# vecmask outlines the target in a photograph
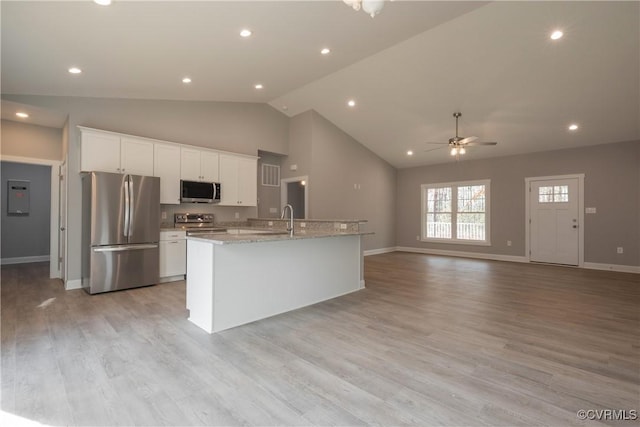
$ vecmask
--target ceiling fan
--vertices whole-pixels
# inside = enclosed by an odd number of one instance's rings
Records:
[[[456,122],[456,128],[455,137],[450,138],[448,142],[427,142],[427,144],[436,144],[447,145],[450,149],[450,154],[458,158],[466,153],[466,147],[482,145],[497,145],[497,142],[493,142],[477,141],[478,137],[474,136],[462,137],[458,135],[458,121],[461,116],[461,112],[454,112],[453,116]],[[431,151],[443,148],[441,147],[436,148],[424,151]]]

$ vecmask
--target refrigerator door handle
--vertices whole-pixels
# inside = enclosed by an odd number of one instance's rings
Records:
[[[109,246],[93,248],[93,252],[117,252],[135,250],[153,249],[159,246],[156,244],[140,244],[136,245],[127,245]]]
[[[134,192],[132,178],[129,174],[128,179],[129,205],[128,204],[129,212],[129,216],[128,237],[133,237],[133,226],[134,222],[133,219],[135,218],[134,213],[134,203],[135,205],[134,196]]]
[[[130,207],[130,200],[129,179],[129,175],[125,176],[124,187],[124,228],[123,233],[125,237],[129,237],[129,231],[130,223],[131,219],[129,205]]]

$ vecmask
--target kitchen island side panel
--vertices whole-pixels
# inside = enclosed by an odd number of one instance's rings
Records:
[[[222,245],[190,240],[188,248],[188,263],[187,286],[190,320],[208,332],[216,332],[289,311],[356,291],[363,288],[360,275],[361,257],[360,235],[349,236]],[[210,260],[211,269],[192,267],[193,263]],[[209,325],[208,300],[213,297],[212,322]],[[201,287],[210,288],[206,290],[189,289]],[[210,247],[205,250],[202,245]]]
[[[189,320],[193,323],[210,333],[213,333],[213,321],[214,277],[213,273],[214,259],[214,249],[213,245],[199,241],[193,240],[187,240],[187,247],[188,258],[187,269],[186,307],[189,311]]]

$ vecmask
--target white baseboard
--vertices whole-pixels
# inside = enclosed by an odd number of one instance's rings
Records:
[[[515,256],[491,254],[468,252],[444,250],[425,248],[401,247],[395,247],[395,251],[418,253],[458,257],[482,259],[515,262],[527,263],[530,261],[524,256]],[[582,268],[587,269],[632,273],[640,274],[640,266],[636,266],[609,264],[584,262]]]
[[[82,288],[82,283],[81,279],[76,279],[74,280],[67,280],[65,284],[65,290],[69,290],[80,289]]]
[[[396,251],[398,251],[427,254],[448,256],[469,258],[482,259],[524,263],[529,261],[525,256],[516,256],[469,252],[425,248],[403,247],[396,247]]]
[[[173,276],[161,277],[159,281],[159,283],[165,283],[179,281],[185,280],[186,276],[184,275],[176,275],[178,276]]]
[[[2,258],[0,261],[0,265],[18,264],[50,261],[50,255],[42,255],[40,256],[14,257],[12,258]]]
[[[588,262],[584,262],[583,267],[587,269],[601,270],[610,271],[640,274],[640,266],[618,265],[614,264],[594,263]]]
[[[360,280],[360,289],[364,289],[365,287],[365,280]]]
[[[368,250],[363,251],[363,255],[366,256],[381,254],[397,251],[397,247],[386,247],[388,248],[383,248]]]

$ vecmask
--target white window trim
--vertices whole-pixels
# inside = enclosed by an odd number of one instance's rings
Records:
[[[427,184],[421,184],[421,228],[420,241],[424,242],[433,243],[456,244],[478,246],[491,246],[491,231],[490,200],[491,192],[490,179],[485,179],[481,180],[465,181]],[[426,232],[425,228],[426,224],[426,189],[434,188],[468,186],[472,185],[485,185],[485,234],[486,240],[482,241],[477,241],[461,239],[425,238]],[[457,197],[456,199],[456,211],[452,211],[452,217],[457,214]],[[452,209],[453,207],[453,193],[452,195]]]

